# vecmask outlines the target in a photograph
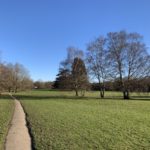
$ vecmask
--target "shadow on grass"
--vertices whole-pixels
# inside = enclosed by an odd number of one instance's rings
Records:
[[[145,101],[150,101],[150,96],[132,96],[130,100],[134,100]]]
[[[0,96],[0,100],[9,100],[10,98],[11,97],[7,94],[1,94]]]
[[[41,96],[25,95],[15,95],[15,97],[19,100],[124,100],[123,97],[117,96],[108,96],[102,99],[99,97],[86,97],[88,96],[83,97],[69,96],[60,95],[54,96]],[[125,101],[133,100],[148,101],[150,101],[150,96],[132,96],[131,99]]]
[[[41,94],[41,96],[37,95],[39,96],[32,95],[28,95],[16,94],[18,95],[13,95],[17,98],[15,99],[22,100],[124,100],[123,97],[119,96],[106,96],[106,97],[102,99],[99,97],[86,97],[88,96],[83,97],[77,96],[79,97],[73,96],[57,95],[42,96]],[[135,101],[133,100],[146,101],[150,101],[150,97],[149,95],[145,96],[140,96],[141,95],[137,96],[130,96],[132,97],[128,100],[125,101],[131,101],[129,100]],[[3,94],[1,95],[0,96],[0,100],[9,100],[10,98],[11,97],[7,94]]]

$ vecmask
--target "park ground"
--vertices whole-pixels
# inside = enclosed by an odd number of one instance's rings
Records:
[[[32,137],[33,147],[38,150],[62,149],[81,150],[85,149],[116,150],[149,150],[150,148],[150,98],[148,94],[139,94],[133,93],[131,99],[132,100],[122,100],[122,93],[114,92],[106,92],[106,99],[103,100],[99,99],[99,92],[88,92],[85,97],[81,97],[75,98],[73,92],[51,91],[31,91],[18,93],[14,96],[19,99],[25,111],[27,119],[29,129]],[[11,119],[12,114],[13,110],[13,102],[10,97],[2,96],[0,102],[0,142],[1,150],[8,130],[8,125]]]

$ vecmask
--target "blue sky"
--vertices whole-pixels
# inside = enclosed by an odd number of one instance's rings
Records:
[[[45,81],[48,80],[54,80],[56,75],[58,72],[59,64],[66,56],[66,48],[70,46],[74,46],[84,50],[86,50],[86,44],[91,40],[100,35],[106,35],[108,32],[113,31],[125,30],[131,32],[137,32],[143,35],[145,43],[150,47],[150,0],[0,0],[0,51],[2,52],[1,57],[2,61],[12,62],[13,63],[18,62],[24,65],[29,71],[32,79],[36,80],[41,79]]]

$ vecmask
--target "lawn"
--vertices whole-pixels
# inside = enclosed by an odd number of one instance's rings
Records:
[[[11,118],[13,111],[13,100],[12,102],[8,96],[1,96],[0,99],[0,150],[2,150],[4,145],[4,141],[8,130],[8,125],[11,119]]]
[[[77,99],[73,97],[73,93],[61,92],[37,91],[31,91],[33,92],[23,93],[18,95],[25,110],[27,114],[27,119],[30,124],[31,131],[34,141],[34,147],[38,150],[49,150],[51,149],[56,150],[60,149],[75,150],[86,150],[90,149],[111,150],[150,150],[150,101],[146,100],[134,100],[124,101],[121,99],[113,100],[109,99],[101,100],[91,96],[98,93],[89,94],[88,93],[89,97]]]

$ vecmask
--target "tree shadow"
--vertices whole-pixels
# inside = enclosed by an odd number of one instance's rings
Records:
[[[59,95],[55,96],[57,95],[53,96],[55,95],[49,96],[41,96],[25,95],[15,95],[16,99],[21,100],[123,100],[123,98],[118,96],[117,98],[117,96],[115,97],[108,96],[104,98],[97,97],[93,97],[83,96],[85,97],[81,96],[83,97],[79,96],[78,97],[74,96],[69,96]]]
[[[74,96],[60,95],[44,95],[46,96],[40,95],[26,95],[18,94],[14,94],[14,97],[16,97],[16,99],[21,100],[92,100],[90,101],[95,100],[124,100],[123,98],[124,97],[118,96],[106,96],[105,98],[101,98],[97,96],[92,96],[94,97],[88,96],[83,96],[85,97],[81,96],[83,97],[79,96],[78,97]],[[138,100],[139,101],[150,101],[150,97],[149,95],[147,96],[130,96],[132,97],[128,100],[125,100],[126,101],[130,101],[130,100],[134,101]],[[7,94],[3,94],[1,95],[0,96],[0,100],[7,100],[11,99],[9,95]]]
[[[1,94],[0,96],[0,100],[9,100],[10,98],[11,97],[7,94]]]
[[[133,96],[129,99],[132,100],[145,101],[150,101],[150,96]]]

